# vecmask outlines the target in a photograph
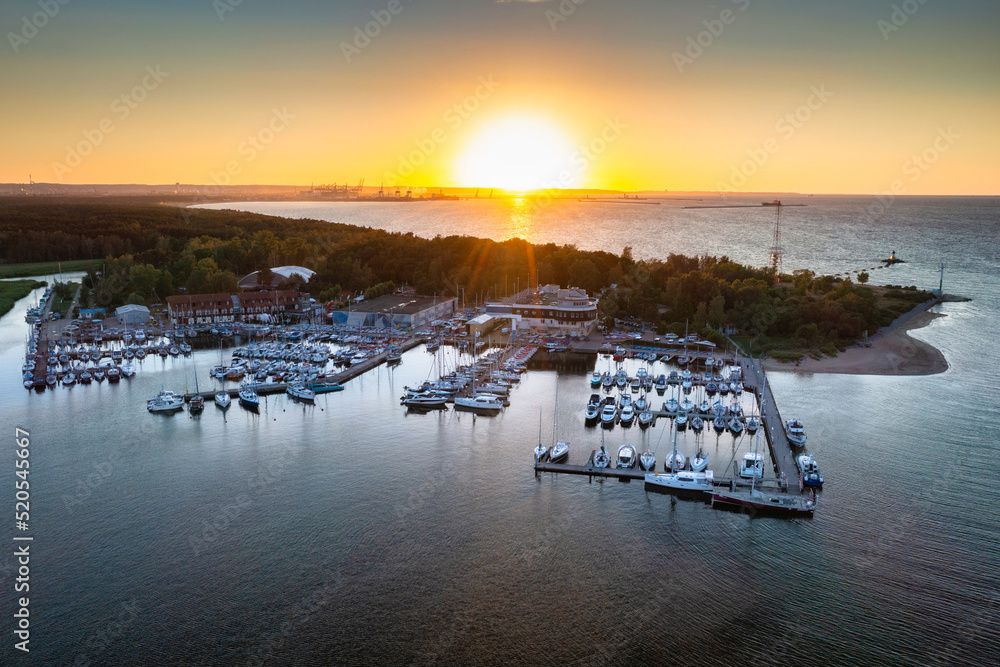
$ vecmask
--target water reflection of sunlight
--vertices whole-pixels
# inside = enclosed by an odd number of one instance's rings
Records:
[[[511,204],[508,210],[506,232],[506,238],[520,238],[534,243],[536,238],[534,204],[532,200],[521,197],[510,199]]]

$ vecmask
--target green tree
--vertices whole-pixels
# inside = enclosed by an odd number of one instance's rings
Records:
[[[870,277],[868,272],[861,272],[857,274],[857,279],[860,284],[866,284]]]

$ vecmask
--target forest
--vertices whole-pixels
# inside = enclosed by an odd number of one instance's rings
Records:
[[[194,209],[141,197],[101,198],[21,198],[0,198],[0,261],[6,264],[79,260],[92,260],[84,283],[90,304],[111,307],[127,302],[154,305],[175,293],[236,292],[238,279],[252,272],[291,263],[317,271],[307,285],[295,277],[283,287],[298,288],[325,302],[338,299],[343,292],[371,294],[407,284],[422,294],[464,296],[468,306],[514,293],[516,288],[551,283],[577,286],[601,297],[601,316],[639,318],[663,329],[688,325],[693,331],[730,326],[761,352],[796,350],[832,354],[932,296],[913,287],[873,287],[808,271],[778,276],[772,269],[743,266],[724,257],[671,255],[659,260],[636,260],[627,246],[620,254],[582,250],[570,245],[534,245],[518,238],[501,242],[465,236],[427,238],[338,223],[308,220],[294,220],[237,211]]]

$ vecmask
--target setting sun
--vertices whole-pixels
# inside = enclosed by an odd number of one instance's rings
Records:
[[[572,160],[575,149],[572,143],[558,127],[543,119],[527,117],[513,117],[500,120],[489,125],[470,141],[457,163],[456,177],[460,184],[472,187],[494,187],[517,191],[521,191],[557,187],[573,187],[579,184],[581,174],[579,169],[574,169]]]

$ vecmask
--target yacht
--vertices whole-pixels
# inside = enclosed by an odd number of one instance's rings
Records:
[[[610,457],[604,445],[602,444],[599,450],[593,455],[593,466],[600,468],[607,468],[610,464]]]
[[[690,421],[689,427],[695,432],[699,433],[703,430],[704,426],[704,420],[699,416],[694,416]]]
[[[344,390],[344,386],[334,382],[314,382],[307,383],[308,388],[316,394],[341,391]]]
[[[674,473],[647,473],[645,477],[645,484],[650,487],[666,489],[676,491],[690,491],[710,494],[714,492],[714,475],[712,471],[681,471]]]
[[[738,417],[734,416],[728,421],[728,429],[732,432],[733,436],[738,436],[742,433],[743,429],[743,425],[741,421],[739,421]]]
[[[807,438],[804,429],[803,423],[799,420],[794,418],[786,421],[785,424],[785,430],[789,441],[793,446],[800,447],[805,445]]]
[[[753,435],[757,431],[759,427],[759,423],[756,418],[751,416],[746,422],[744,428],[748,434]]]
[[[585,422],[592,425],[600,417],[601,403],[600,395],[592,394],[585,409]]]
[[[763,512],[793,515],[813,515],[816,505],[815,499],[809,499],[803,496],[796,496],[780,493],[767,493],[754,488],[747,490],[717,491],[713,493],[712,500],[713,508],[716,504],[739,508],[746,508]]]
[[[454,397],[454,404],[456,409],[470,411],[477,414],[488,415],[495,415],[499,413],[503,406],[502,400],[493,394],[482,393],[478,393],[467,397]]]
[[[648,408],[639,413],[637,418],[639,426],[644,429],[649,427],[652,423],[654,419],[653,413]]]
[[[76,378],[73,372],[68,372],[63,378],[62,382],[64,386],[71,386],[76,383]]]
[[[712,421],[713,427],[716,433],[720,434],[726,430],[726,422],[722,416],[716,415]]]
[[[392,365],[400,363],[402,358],[402,353],[397,349],[393,347],[386,357],[386,362],[388,365]]]
[[[204,398],[200,394],[196,394],[191,397],[189,404],[189,411],[194,414],[202,412],[204,408],[205,402]]]
[[[656,459],[654,454],[648,451],[647,451],[639,456],[639,464],[641,469],[647,471],[654,471]]]
[[[679,409],[679,405],[678,401],[674,398],[670,398],[665,402],[664,407],[664,411],[670,414],[676,414]]]
[[[292,384],[287,386],[286,391],[289,395],[296,399],[306,402],[312,403],[315,399],[315,392],[310,389],[303,384]]]
[[[763,476],[764,466],[762,453],[754,452],[747,452],[744,456],[739,469],[739,477],[745,479],[753,479],[760,480]]]
[[[534,456],[534,460],[536,464],[543,460],[545,456],[548,452],[548,447],[541,443],[540,443],[533,449]]]
[[[663,395],[665,391],[667,386],[667,382],[665,374],[660,374],[657,378],[654,384],[655,389],[658,395]]]
[[[407,407],[417,409],[423,409],[428,410],[433,409],[446,408],[449,395],[445,393],[430,391],[424,392],[412,392],[405,395],[401,398],[401,403]]]
[[[630,444],[623,444],[618,450],[616,464],[616,468],[633,468],[636,463],[636,451],[634,446]]]
[[[155,397],[147,401],[147,409],[151,412],[170,412],[182,409],[184,404],[184,400],[182,396],[177,395],[168,390],[163,390]]]
[[[129,378],[133,377],[135,374],[135,368],[133,364],[126,362],[120,369],[122,377]]]
[[[225,410],[229,408],[231,403],[231,399],[230,394],[226,391],[220,391],[215,394],[214,399],[217,406],[222,409]]]

